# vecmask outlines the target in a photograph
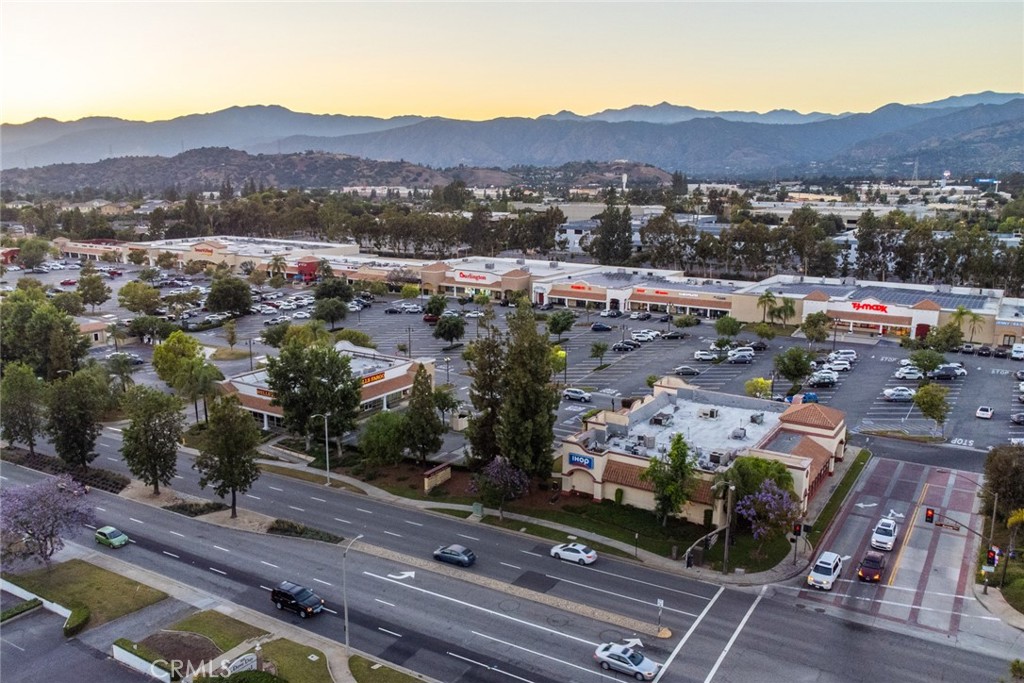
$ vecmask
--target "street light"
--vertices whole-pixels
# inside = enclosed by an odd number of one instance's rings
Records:
[[[325,463],[326,475],[326,485],[330,485],[331,481],[331,476],[329,462],[329,450],[328,427],[328,419],[332,414],[328,412],[323,414],[315,414],[310,417],[312,418],[323,418],[324,424]]]
[[[343,552],[342,570],[343,588],[343,612],[345,639],[345,648],[346,656],[348,658],[350,651],[349,626],[347,596],[347,575],[346,566],[347,554],[353,543],[363,538],[363,534],[359,534],[348,543]]]
[[[723,554],[723,574],[728,574],[728,563],[730,540],[731,523],[734,498],[736,488],[735,484],[728,484],[726,513],[725,542]],[[712,491],[728,483],[724,481],[712,486]]]

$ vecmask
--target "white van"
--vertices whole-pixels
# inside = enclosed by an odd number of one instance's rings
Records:
[[[831,353],[830,353],[828,357],[830,361],[835,360],[844,360],[850,362],[851,364],[857,360],[858,356],[856,351],[852,349],[839,349]]]
[[[1010,358],[1013,360],[1024,360],[1024,343],[1016,343],[1011,347]]]

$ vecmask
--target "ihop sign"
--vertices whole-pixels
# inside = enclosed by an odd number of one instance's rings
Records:
[[[592,470],[594,467],[594,457],[576,453],[570,453],[568,460],[570,466],[577,466]]]

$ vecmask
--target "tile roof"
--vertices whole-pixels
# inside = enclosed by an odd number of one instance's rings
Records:
[[[604,482],[620,484],[633,488],[654,492],[654,487],[651,482],[642,479],[640,475],[645,471],[644,467],[629,464],[611,460],[605,466],[603,478]]]
[[[846,415],[841,411],[814,403],[794,404],[780,416],[779,422],[833,430],[842,424]]]

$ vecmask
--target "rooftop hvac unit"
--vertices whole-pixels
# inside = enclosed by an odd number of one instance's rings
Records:
[[[763,424],[764,420],[764,412],[750,415],[750,422],[753,424]]]
[[[647,448],[654,448],[656,444],[655,435],[644,435],[643,445]]]
[[[711,471],[714,467],[708,459],[704,458],[698,458],[698,467],[703,470],[707,471]]]
[[[559,266],[557,261],[549,261],[549,264],[548,264],[550,268],[558,268]]]
[[[718,419],[719,416],[719,412],[717,408],[709,407],[699,409],[699,417],[706,419]]]
[[[526,263],[525,259],[521,258],[515,260],[518,265],[523,265]]]
[[[730,461],[730,456],[727,451],[714,450],[710,452],[709,458],[711,465],[727,465]]]
[[[492,262],[487,262],[489,263],[485,263],[485,269],[489,270],[493,270],[495,268],[495,264]]]
[[[732,432],[730,438],[740,440],[746,439],[746,429],[742,427],[736,427]]]

